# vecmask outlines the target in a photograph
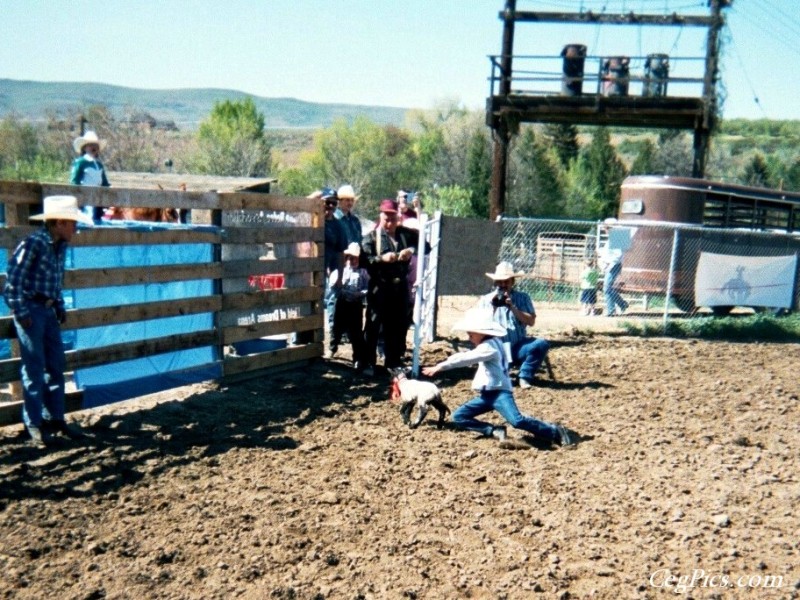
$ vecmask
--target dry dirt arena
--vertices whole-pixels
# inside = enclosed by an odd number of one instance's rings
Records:
[[[354,599],[800,598],[800,422],[797,344],[742,344],[625,337],[608,318],[593,317],[597,331],[572,325],[549,331],[556,381],[544,377],[535,388],[515,392],[523,412],[569,425],[583,437],[574,449],[550,448],[515,430],[510,444],[433,426],[433,418],[413,432],[402,425],[397,404],[387,400],[388,377],[354,378],[346,360],[318,361],[308,367],[229,387],[195,386],[71,416],[90,436],[86,443],[64,442],[47,452],[28,447],[19,437],[20,426],[0,429],[0,599]],[[447,371],[437,380],[451,409],[470,396],[471,370]],[[426,346],[422,360],[427,365],[448,356],[456,337]],[[543,328],[549,317],[540,310]]]

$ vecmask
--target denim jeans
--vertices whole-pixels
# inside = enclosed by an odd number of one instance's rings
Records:
[[[621,272],[622,267],[622,263],[617,263],[608,269],[604,277],[603,287],[603,291],[606,304],[606,317],[615,314],[617,305],[623,311],[628,309],[628,304],[621,296],[616,287],[615,281]]]
[[[325,292],[323,300],[324,308],[325,332],[326,336],[328,339],[329,349],[333,350],[334,334],[334,320],[337,301],[337,291],[330,286],[329,277],[326,283]]]
[[[21,377],[23,388],[23,420],[26,426],[40,427],[44,410],[48,419],[64,420],[64,406],[65,384],[64,376],[65,358],[60,326],[54,309],[37,303],[30,303],[28,307],[32,318],[32,325],[26,330],[14,319],[19,341],[21,362]]]
[[[487,436],[491,435],[493,427],[491,424],[475,419],[480,415],[495,410],[514,428],[525,431],[539,437],[553,441],[558,440],[558,431],[554,425],[523,414],[519,410],[515,402],[512,392],[504,390],[483,390],[480,395],[468,401],[456,409],[452,415],[452,421],[458,428],[481,433]]]
[[[549,350],[549,342],[542,338],[524,338],[512,345],[511,350],[513,363],[519,366],[519,377],[532,381],[542,364]]]

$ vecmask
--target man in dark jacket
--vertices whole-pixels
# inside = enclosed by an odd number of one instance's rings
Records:
[[[409,325],[407,316],[409,308],[408,277],[410,260],[417,251],[419,238],[417,231],[398,225],[398,209],[396,200],[386,199],[381,202],[378,228],[362,239],[361,265],[367,269],[370,279],[367,300],[367,316],[365,328],[365,358],[367,363],[366,376],[372,374],[376,360],[378,337],[382,333],[384,340],[385,360],[383,365],[387,368],[402,367],[406,346],[406,337]]]

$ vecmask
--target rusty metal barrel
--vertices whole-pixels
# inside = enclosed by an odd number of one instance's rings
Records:
[[[667,84],[669,76],[669,57],[665,54],[650,54],[646,57],[644,78],[642,95],[646,97],[661,97],[666,96],[667,90]]]
[[[602,65],[601,78],[602,87],[601,90],[603,96],[625,96],[628,94],[629,78],[629,70],[630,58],[626,56],[607,57]]]
[[[561,94],[567,96],[580,96],[582,93],[582,87],[584,76],[584,66],[586,54],[586,46],[578,44],[568,44],[562,50],[561,55],[563,58],[562,73],[563,71]]]

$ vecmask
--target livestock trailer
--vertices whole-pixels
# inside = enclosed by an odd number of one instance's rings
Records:
[[[624,251],[622,272],[617,282],[626,291],[670,295],[680,309],[687,311],[707,305],[717,314],[727,314],[736,305],[757,309],[798,309],[798,278],[797,257],[800,252],[800,194],[778,190],[720,183],[703,179],[661,176],[635,176],[626,178],[622,184],[617,225],[631,231],[629,247]]]

